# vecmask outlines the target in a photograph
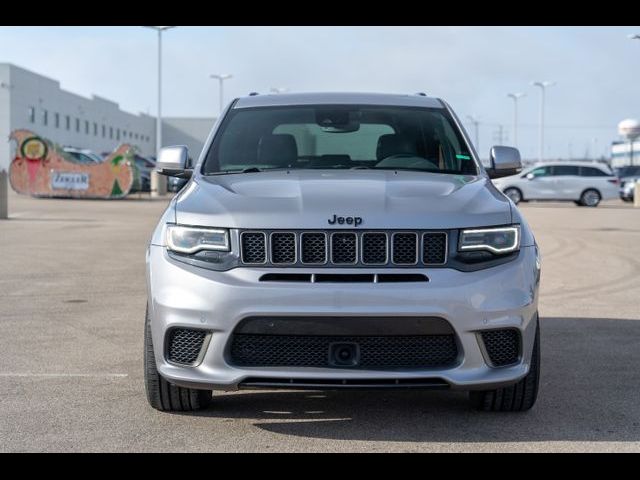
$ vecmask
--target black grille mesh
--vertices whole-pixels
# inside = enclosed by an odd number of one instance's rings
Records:
[[[518,362],[520,354],[520,334],[518,330],[514,329],[498,329],[481,332],[486,351],[493,366],[503,366],[513,364]]]
[[[286,233],[273,233],[271,236],[271,259],[272,263],[281,264],[291,264],[296,262],[296,234],[288,232]]]
[[[241,257],[243,263],[251,265],[324,266],[361,267],[366,266],[405,267],[409,268],[417,265],[430,266],[446,265],[447,261],[447,250],[448,236],[447,232],[421,231],[290,231],[268,231],[245,231],[240,233]]]
[[[446,251],[447,235],[444,233],[427,233],[423,235],[423,262],[426,264],[441,264],[446,262]]]
[[[168,360],[175,363],[189,365],[194,363],[197,359],[202,348],[203,342],[206,336],[207,332],[202,330],[189,329],[183,328],[175,328],[170,331],[169,335],[168,350],[167,354]]]
[[[359,347],[360,357],[358,364],[348,368],[375,368],[379,369],[407,367],[414,368],[444,367],[453,365],[456,361],[458,353],[454,335],[392,336],[314,336],[235,334],[232,339],[231,354],[231,362],[237,366],[270,367],[332,367],[329,361],[330,344],[337,342],[357,343]]]
[[[393,236],[393,263],[400,264],[413,264],[417,263],[417,235],[414,233],[398,233]]]
[[[362,262],[366,264],[385,264],[387,261],[387,237],[385,233],[364,233],[362,236]]]
[[[311,264],[322,264],[326,262],[327,251],[326,236],[324,233],[303,233],[301,236],[302,252],[301,259],[302,263]]]
[[[355,233],[334,233],[331,238],[331,252],[332,262],[338,264],[352,264],[356,263],[357,257],[357,238]]]
[[[250,264],[258,264],[265,263],[266,259],[266,235],[260,232],[244,232],[241,237],[242,247],[242,262]]]

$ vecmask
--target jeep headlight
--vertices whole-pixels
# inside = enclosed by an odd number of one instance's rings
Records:
[[[473,229],[468,229],[462,230],[460,234],[459,251],[471,251],[486,250],[496,254],[503,254],[513,252],[518,250],[520,245],[520,225],[514,225],[512,226],[504,227]]]
[[[192,254],[202,250],[229,251],[229,232],[225,229],[198,227],[175,225],[167,225],[166,241],[168,249],[172,251],[187,254]]]

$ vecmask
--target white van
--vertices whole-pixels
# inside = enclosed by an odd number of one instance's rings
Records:
[[[573,201],[580,206],[596,207],[603,200],[613,199],[618,197],[619,180],[609,168],[604,164],[589,162],[555,162],[540,164],[524,170],[518,174],[493,180],[494,185],[503,192],[516,204],[521,201],[538,200]]]

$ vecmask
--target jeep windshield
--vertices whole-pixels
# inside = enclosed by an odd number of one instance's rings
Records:
[[[206,156],[202,169],[204,175],[257,172],[278,169],[370,169],[407,170],[440,173],[476,175],[478,170],[465,141],[446,109],[404,107],[341,105],[306,105],[231,109],[224,119]]]

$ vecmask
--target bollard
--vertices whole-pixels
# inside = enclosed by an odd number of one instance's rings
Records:
[[[0,170],[0,219],[8,219],[8,176],[6,170]]]
[[[640,208],[640,179],[637,179],[634,186],[634,207],[639,208]]]

